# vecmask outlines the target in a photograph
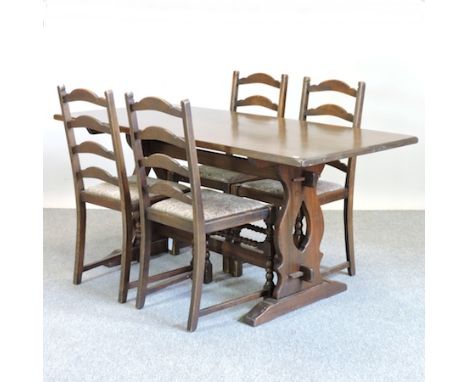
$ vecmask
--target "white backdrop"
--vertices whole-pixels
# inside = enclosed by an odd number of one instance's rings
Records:
[[[123,106],[123,93],[132,90],[137,98],[148,95],[159,95],[175,103],[184,98],[189,98],[192,105],[228,109],[232,71],[237,68],[241,73],[266,72],[278,77],[283,73],[289,74],[286,118],[297,118],[303,76],[310,76],[314,83],[335,77],[354,85],[360,80],[367,83],[362,128],[414,135],[420,138],[419,144],[362,157],[358,161],[355,203],[355,209],[424,209],[424,145],[423,28],[424,4],[421,0],[316,1],[298,0],[278,1],[205,1],[201,4],[184,0],[151,1],[47,0],[44,17],[45,45],[44,102],[49,118],[45,121],[43,153],[43,207],[74,208],[73,187],[63,125],[51,118],[59,109],[56,86],[64,83],[68,89],[83,87],[99,92],[113,88],[118,106]],[[129,169],[132,157],[128,155]]]

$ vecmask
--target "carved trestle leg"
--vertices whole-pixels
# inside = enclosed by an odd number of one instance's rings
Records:
[[[267,298],[258,304],[241,319],[252,327],[269,321],[285,313],[346,290],[346,284],[323,279],[320,272],[320,265],[323,254],[319,251],[324,229],[323,215],[316,192],[316,185],[323,168],[323,164],[305,169],[287,166],[279,166],[278,171],[279,178],[283,186],[285,196],[275,224],[275,270],[277,277],[277,282],[274,288],[272,297]],[[302,231],[302,217],[300,226],[296,227],[297,217],[303,213],[306,220],[306,232],[300,237],[298,228]]]

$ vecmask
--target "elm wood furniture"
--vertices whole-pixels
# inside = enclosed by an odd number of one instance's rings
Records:
[[[288,79],[288,75],[283,74],[280,81],[275,79],[269,75],[264,73],[255,73],[243,78],[239,78],[239,71],[234,71],[233,76],[231,93],[230,110],[235,112],[239,107],[252,106],[258,106],[275,111],[279,118],[284,118]],[[231,189],[234,184],[241,183],[253,179],[254,177],[239,172],[226,170],[211,166],[201,165],[200,172],[202,180],[202,185],[221,190],[225,192],[231,193]],[[238,99],[239,89],[239,85],[247,85],[250,84],[262,84],[279,89],[279,94],[277,103],[262,95],[253,95],[241,100]]]
[[[288,75],[283,74],[280,81],[265,73],[255,73],[243,78],[239,78],[239,71],[233,71],[230,107],[230,111],[237,111],[238,107],[253,106],[258,106],[275,111],[278,117],[284,118],[288,79]],[[202,185],[231,193],[233,185],[239,183],[255,179],[253,176],[236,171],[232,171],[211,166],[201,165],[200,170]],[[277,88],[279,92],[277,104],[263,95],[253,95],[239,101],[239,85],[247,85],[249,84],[263,84],[272,87]]]
[[[237,111],[238,107],[257,106],[277,112],[276,113],[277,117],[284,118],[288,81],[288,77],[285,73],[281,76],[281,80],[277,80],[268,74],[264,73],[256,73],[240,78],[240,71],[234,71],[232,81],[230,108],[231,111]],[[238,184],[259,178],[254,176],[235,171],[218,168],[213,166],[201,165],[200,170],[202,185],[208,187],[218,189],[231,194],[233,187]],[[261,84],[278,89],[278,101],[273,101],[266,97],[261,95],[252,95],[243,99],[239,99],[239,85],[249,85],[251,84]],[[237,277],[242,276],[242,264],[236,260],[225,257],[223,260],[223,271]]]
[[[233,75],[231,92],[230,111],[237,111],[238,107],[254,106],[258,106],[275,111],[278,118],[284,118],[288,81],[288,76],[283,74],[280,81],[265,73],[255,73],[239,79],[240,71],[234,71]],[[235,185],[251,180],[255,180],[255,177],[237,172],[221,169],[211,166],[205,166],[201,165],[202,184],[231,193]],[[277,103],[262,95],[252,95],[243,99],[239,99],[239,85],[262,84],[279,89],[279,94]],[[242,276],[242,262],[225,257],[223,260],[223,271],[237,277]]]
[[[111,91],[105,92],[105,98],[99,97],[86,89],[76,89],[68,94],[63,86],[58,87],[58,91],[71,163],[75,193],[77,218],[77,224],[75,262],[73,280],[74,284],[80,284],[83,272],[101,265],[104,265],[111,261],[120,260],[121,255],[126,256],[131,252],[133,235],[132,230],[132,217],[129,184],[126,174],[113,95]],[[97,262],[90,264],[84,265],[85,238],[86,228],[86,202],[117,210],[122,211],[123,244],[121,252]],[[108,125],[88,115],[81,115],[76,118],[72,118],[69,103],[77,101],[87,102],[95,106],[100,106],[106,108]],[[74,132],[74,128],[84,128],[108,134],[112,137],[113,152],[108,150],[100,144],[90,140],[77,144]],[[81,169],[80,155],[86,153],[93,154],[116,162],[117,178],[101,168],[93,166],[85,169]],[[95,178],[104,182],[90,187],[85,187],[84,178]],[[127,273],[126,269],[122,268],[122,274]]]
[[[138,210],[138,189],[135,176],[127,178],[126,170],[120,138],[119,124],[117,118],[113,95],[111,91],[105,92],[105,98],[99,97],[91,91],[83,89],[76,89],[67,94],[64,86],[58,86],[58,93],[60,102],[72,169],[76,203],[77,221],[75,260],[73,279],[74,284],[81,284],[83,272],[102,265],[111,266],[122,263],[119,291],[119,302],[125,302],[128,286],[130,264],[133,254],[139,250],[138,235],[133,228],[135,217],[134,213]],[[111,255],[93,263],[84,265],[86,225],[86,202],[122,212],[122,219],[123,241],[121,250],[113,251]],[[101,167],[92,166],[82,169],[80,158],[81,154],[92,154],[115,162],[117,176],[112,175]],[[82,101],[106,109],[101,119],[97,119],[90,115],[82,114],[75,118],[71,115],[69,103]],[[96,133],[108,134],[111,138],[113,150],[109,150],[105,147],[91,138]],[[74,132],[75,128],[85,128],[90,134],[89,139],[78,144]],[[153,251],[163,251],[167,249],[166,240],[153,243]],[[103,181],[87,188],[84,181],[87,177]],[[152,200],[161,199],[152,194]],[[158,182],[153,178],[151,182]]]
[[[318,177],[326,163],[416,143],[418,138],[411,136],[304,121],[193,107],[192,109],[198,159],[200,163],[282,181],[285,192],[280,212],[276,218],[274,235],[275,251],[273,264],[276,283],[271,297],[266,297],[243,317],[243,321],[253,326],[261,324],[288,312],[345,290],[345,284],[327,280],[321,273],[320,265],[322,257],[320,246],[323,230],[323,217],[316,189]],[[228,256],[259,266],[265,266],[270,261],[268,251],[263,253],[231,241],[217,240],[216,236],[209,236],[209,248]],[[141,124],[165,126],[182,138],[184,133],[180,126],[163,114],[141,112],[139,119]],[[306,237],[298,248],[293,235],[297,216],[304,201],[307,224]],[[178,151],[162,141],[150,144],[147,149],[185,159],[183,150]],[[117,109],[121,130],[128,126],[126,110]],[[225,155],[218,152],[225,152],[233,155]]]
[[[328,80],[316,85],[310,85],[310,77],[305,77],[303,83],[299,120],[304,121],[310,116],[326,115],[336,117],[351,123],[353,129],[360,129],[365,91],[365,82],[359,82],[355,90],[342,81],[336,80]],[[356,157],[349,157],[346,164],[338,160],[326,164],[346,173],[344,185],[319,179],[317,183],[317,192],[320,203],[324,204],[344,199],[344,222],[346,261],[330,269],[329,272],[337,272],[346,268],[350,276],[355,275],[355,268],[353,229],[353,203]],[[284,196],[282,183],[278,180],[262,179],[241,184],[235,186],[234,194],[265,201],[280,207]],[[339,92],[355,98],[354,113],[349,113],[340,106],[333,104],[327,104],[309,109],[309,93],[329,91]],[[299,213],[295,228],[296,242],[300,243],[304,238],[303,216]]]
[[[268,204],[207,189],[202,190],[189,101],[182,101],[180,109],[159,98],[149,96],[135,103],[132,94],[126,93],[127,112],[129,116],[130,134],[137,170],[140,199],[140,219],[142,230],[142,243],[140,253],[140,264],[136,305],[138,309],[143,307],[147,292],[158,290],[192,276],[192,291],[187,330],[192,331],[196,329],[199,316],[263,296],[267,292],[263,290],[253,294],[200,310],[202,286],[206,267],[207,235],[221,230],[225,230],[262,219],[267,219],[271,210]],[[181,237],[183,241],[187,241],[187,236],[191,236],[193,244],[193,264],[149,277],[149,270],[151,235],[151,223],[156,223],[158,231],[163,232],[172,237]],[[137,114],[144,111],[152,111],[169,115],[183,125],[183,138],[175,135],[172,131],[162,127],[162,123],[139,128]],[[147,169],[158,168],[190,179],[191,193],[181,192],[179,184],[170,180],[163,180],[151,186],[147,180]],[[188,169],[169,155],[161,153],[150,154],[146,156],[143,152],[142,141],[151,141],[162,142],[184,152],[188,165]],[[151,192],[168,197],[168,199],[152,203],[149,196]],[[167,280],[152,288],[148,288],[149,282]]]

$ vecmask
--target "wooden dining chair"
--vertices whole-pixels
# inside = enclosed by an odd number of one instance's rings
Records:
[[[259,292],[200,310],[201,294],[207,256],[207,235],[269,217],[270,206],[265,203],[232,195],[209,189],[202,189],[195,143],[190,104],[188,100],[182,101],[179,107],[174,106],[159,98],[147,97],[135,103],[133,94],[126,93],[126,104],[129,117],[130,133],[137,171],[140,196],[140,218],[142,230],[142,243],[140,253],[140,262],[136,308],[143,308],[147,294],[186,279],[192,277],[191,299],[187,330],[195,331],[200,316],[256,298],[264,294],[263,290]],[[191,264],[171,271],[149,276],[149,244],[154,231],[176,238],[193,245],[193,254]],[[147,126],[140,129],[137,114],[142,111],[155,111],[179,119],[183,129],[172,131],[161,126]],[[191,191],[187,194],[180,191],[178,183],[166,179],[155,185],[148,185],[146,171],[149,167],[165,170],[189,179]],[[164,148],[150,154],[143,152],[143,143],[152,142]],[[169,198],[152,204],[148,195],[153,192]],[[188,168],[182,165],[174,157],[176,153],[182,153],[188,164]],[[159,285],[149,287],[149,283],[161,281]]]
[[[328,80],[316,85],[310,85],[310,77],[305,77],[303,83],[299,119],[304,121],[310,116],[332,116],[351,123],[352,128],[359,129],[361,125],[361,121],[365,90],[365,82],[359,82],[357,88],[352,88],[342,81],[336,80]],[[339,161],[334,161],[326,164],[343,172],[346,176],[344,184],[340,184],[321,179],[317,182],[317,194],[322,205],[328,203],[344,199],[344,224],[346,257],[347,261],[329,269],[326,274],[337,272],[343,269],[347,269],[349,276],[355,275],[356,270],[354,252],[353,223],[353,204],[356,157],[350,157],[346,163]],[[235,186],[234,194],[260,200],[280,206],[283,199],[283,187],[278,180],[264,179],[245,183]],[[330,91],[342,93],[355,98],[354,112],[350,113],[340,106],[333,104],[327,104],[316,107],[309,108],[309,97],[311,93]],[[302,240],[303,220],[303,215],[299,214],[296,224],[296,241]]]
[[[277,80],[265,73],[255,73],[243,78],[239,78],[239,71],[233,71],[230,107],[230,111],[237,111],[239,107],[253,106],[257,106],[275,111],[277,117],[284,118],[288,80],[288,76],[284,74],[281,76],[281,80]],[[255,179],[256,177],[238,172],[219,168],[213,166],[201,165],[200,168],[201,181],[204,186],[221,190],[230,194],[232,185]],[[279,89],[278,100],[273,101],[262,95],[251,95],[244,99],[239,99],[239,85],[261,84]]]
[[[275,111],[278,118],[284,118],[286,100],[288,81],[288,77],[285,73],[281,76],[281,80],[277,80],[265,73],[255,73],[243,78],[239,78],[239,71],[234,71],[233,74],[230,109],[232,111],[237,111],[238,107],[253,106],[260,106]],[[247,85],[250,84],[263,84],[279,89],[278,101],[274,102],[262,95],[253,95],[243,99],[239,99],[239,85]]]
[[[281,76],[281,80],[277,80],[268,74],[264,73],[256,73],[240,78],[239,70],[233,72],[231,93],[230,110],[234,112],[240,108],[256,106],[274,111],[277,117],[284,118],[288,81],[288,77],[285,73]],[[221,190],[228,193],[232,193],[232,189],[234,185],[253,180],[258,179],[258,177],[234,171],[207,165],[201,165],[200,168],[201,181],[203,186],[209,187]],[[278,99],[274,101],[262,95],[251,95],[245,98],[239,99],[239,86],[252,85],[266,85],[278,89]],[[225,257],[223,260],[223,271],[237,277],[242,276],[242,268],[238,260]]]
[[[127,176],[114,100],[112,91],[105,91],[105,97],[100,97],[87,89],[76,89],[67,94],[65,86],[58,86],[58,92],[64,124],[72,170],[75,193],[77,221],[76,230],[76,242],[73,284],[81,284],[83,272],[103,265],[107,266],[121,264],[121,273],[119,291],[119,302],[125,302],[127,296],[130,267],[133,252],[139,248],[137,235],[133,227],[135,220],[138,216],[138,187],[136,183],[136,176]],[[114,251],[111,255],[92,263],[84,264],[86,228],[86,203],[122,212],[122,246],[121,251]],[[78,117],[73,117],[70,110],[70,103],[82,102],[106,109],[108,121],[101,121],[82,112]],[[104,169],[95,165],[83,168],[80,158],[82,154],[91,154],[114,162],[116,173],[116,177]],[[95,139],[99,133],[111,138],[112,151],[107,148]],[[75,132],[79,127],[88,133],[84,141],[77,143]],[[102,182],[92,185],[86,185],[85,180],[96,179]],[[152,195],[152,200],[161,200],[160,196]],[[158,182],[152,177],[150,183]]]

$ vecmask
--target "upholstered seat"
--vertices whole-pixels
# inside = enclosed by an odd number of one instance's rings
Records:
[[[264,179],[243,183],[241,187],[267,193],[275,197],[281,198],[283,195],[283,187],[280,181],[269,179]],[[322,180],[317,181],[317,194],[319,195],[334,191],[339,190],[343,188],[343,186],[337,183]]]
[[[205,223],[211,220],[220,219],[238,214],[242,214],[247,212],[265,209],[268,205],[266,203],[216,191],[207,189],[202,189],[202,200]],[[188,221],[193,221],[193,209],[191,205],[172,198],[170,198],[153,204],[149,209],[154,213],[160,214],[166,216],[170,215]],[[190,196],[191,192],[186,195]]]
[[[200,174],[201,178],[207,180],[220,181],[226,183],[241,183],[247,181],[252,180],[256,178],[256,176],[254,176],[238,172],[228,170],[211,166],[205,165],[199,165]]]
[[[120,204],[120,190],[118,186],[106,182],[102,182],[92,186],[88,187],[82,192],[82,196],[89,199],[104,201],[104,204],[112,206],[115,205],[117,209]],[[136,175],[131,175],[128,179],[129,192],[132,206],[132,210],[137,210],[139,206],[139,195]],[[151,185],[155,184],[160,180],[153,178],[148,178],[148,184]],[[158,199],[158,195],[150,195],[150,199],[153,201]],[[177,185],[184,191],[188,190],[188,188],[182,185]],[[98,204],[102,204],[97,202],[96,202]]]

